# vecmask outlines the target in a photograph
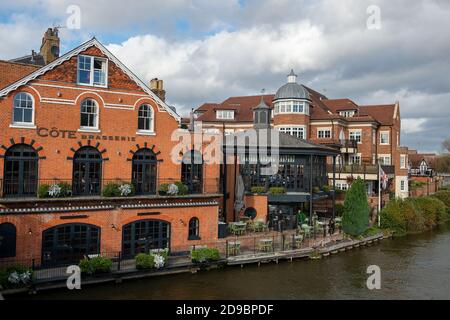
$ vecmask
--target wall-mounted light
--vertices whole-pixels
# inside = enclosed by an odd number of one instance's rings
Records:
[[[120,156],[121,156],[121,152],[119,151],[117,151],[117,155]]]
[[[60,97],[62,96],[62,93],[61,92],[57,92],[57,96]]]
[[[117,228],[115,224],[111,224],[111,228],[117,231],[119,231],[119,229],[118,226]]]
[[[119,102],[122,103],[123,101],[123,99],[121,98],[119,98]]]
[[[31,234],[33,233],[31,228],[29,228],[28,233],[29,235],[33,235]]]
[[[185,222],[181,219],[179,219],[180,223],[183,225],[185,225]]]

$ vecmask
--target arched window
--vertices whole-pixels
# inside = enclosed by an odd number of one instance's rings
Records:
[[[157,167],[157,161],[156,154],[150,149],[146,148],[142,148],[135,152],[133,156],[132,163],[132,182],[135,188],[136,194],[156,194]]]
[[[81,110],[80,125],[81,128],[96,129],[98,128],[98,107],[96,101],[92,99],[86,99],[82,102],[81,106]]]
[[[94,225],[77,223],[72,223],[68,224],[62,224],[46,230],[43,232],[42,241],[42,260],[43,264],[51,264],[53,265],[71,263],[77,263],[85,256],[92,254],[96,254],[100,253],[100,228]]]
[[[34,124],[34,112],[33,99],[31,95],[24,92],[22,92],[15,95],[14,99],[13,118],[13,124]]]
[[[184,184],[188,186],[189,193],[202,193],[203,187],[203,161],[202,154],[196,150],[192,150],[183,154],[182,165],[182,173],[181,180]]]
[[[13,224],[9,223],[2,223],[4,224],[0,224],[0,258],[15,257],[16,255],[16,228]]]
[[[196,240],[200,239],[199,234],[199,219],[195,217],[194,217],[190,219],[189,224],[189,230],[188,239],[191,240]]]
[[[20,196],[25,195],[32,196],[36,195],[38,172],[38,156],[36,151],[31,146],[24,144],[16,144],[8,149],[5,154],[3,185],[4,196]]]
[[[122,253],[124,257],[135,257],[136,254],[141,253],[149,253],[150,250],[155,249],[163,249],[170,248],[170,223],[162,220],[150,219],[146,220],[139,220],[123,226],[122,231]]]
[[[152,132],[153,130],[153,110],[151,106],[146,104],[139,106],[138,119],[138,130]]]
[[[75,154],[73,160],[73,195],[96,195],[100,194],[101,188],[102,164],[102,157],[100,152],[95,147],[81,147]]]

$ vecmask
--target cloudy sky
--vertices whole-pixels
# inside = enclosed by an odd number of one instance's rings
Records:
[[[268,92],[273,92],[285,82],[285,76],[292,67],[299,76],[298,81],[332,98],[347,97],[360,104],[379,104],[400,101],[402,121],[402,144],[424,151],[442,151],[440,143],[450,135],[450,0],[324,0],[320,1],[302,0],[166,0],[162,1],[122,0],[0,0],[0,59],[8,59],[27,54],[33,49],[39,50],[42,33],[49,26],[57,25],[68,26],[67,21],[73,22],[70,4],[80,7],[80,29],[61,28],[62,54],[95,35],[101,41],[120,59],[145,81],[155,77],[164,79],[168,103],[177,107],[180,114],[186,115],[189,109],[205,102],[220,102],[229,96],[257,94],[264,88]],[[376,5],[380,10],[380,29],[368,28],[367,22],[374,22],[370,5]]]

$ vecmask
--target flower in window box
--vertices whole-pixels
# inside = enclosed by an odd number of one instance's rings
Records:
[[[61,188],[58,184],[54,184],[50,186],[48,190],[48,195],[51,197],[55,197],[53,198],[59,197],[59,196],[61,193]]]
[[[156,269],[158,269],[164,267],[165,263],[165,260],[163,256],[161,255],[158,254],[154,255],[154,265]]]
[[[179,191],[178,186],[174,184],[170,184],[168,188],[167,194],[172,195],[177,195]]]
[[[132,192],[132,188],[130,184],[123,184],[118,187],[120,192],[121,196],[125,196],[125,197],[131,194]]]

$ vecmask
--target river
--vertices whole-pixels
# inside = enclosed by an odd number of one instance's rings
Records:
[[[450,223],[427,233],[402,238],[385,240],[370,247],[364,247],[317,260],[302,260],[257,266],[232,267],[194,274],[184,274],[125,281],[120,284],[107,284],[83,287],[79,290],[61,290],[41,292],[34,296],[26,296],[21,298],[42,299],[233,299],[244,299],[450,299]],[[368,265],[378,265],[381,269],[381,290],[368,290],[366,286],[367,275],[366,270]]]

